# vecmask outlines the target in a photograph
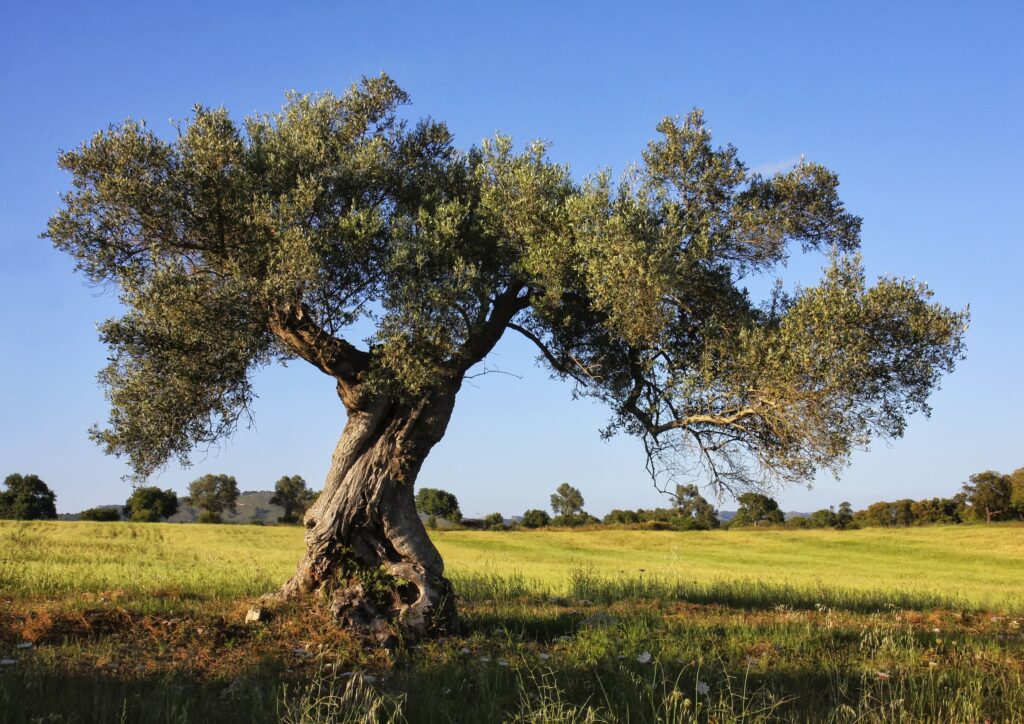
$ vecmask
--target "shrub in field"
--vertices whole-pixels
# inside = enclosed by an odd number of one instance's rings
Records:
[[[179,504],[177,495],[172,489],[162,490],[154,486],[143,486],[136,488],[126,502],[124,508],[126,517],[135,522],[158,522],[167,519],[178,511]]]
[[[557,515],[551,519],[550,525],[554,527],[581,527],[587,525],[600,524],[601,520],[583,511],[577,513],[568,515],[567,514]]]
[[[115,507],[94,507],[83,511],[80,515],[80,519],[84,521],[103,522],[113,522],[120,521],[122,517],[120,511]]]
[[[524,512],[521,523],[523,527],[532,529],[549,526],[551,518],[546,511],[538,509],[531,509]]]
[[[502,514],[498,512],[494,512],[485,516],[483,520],[484,527],[490,530],[505,530],[504,518]]]
[[[5,491],[0,492],[0,518],[22,520],[56,519],[57,515],[55,505],[56,495],[37,475],[31,474],[25,475],[14,473],[6,477],[4,481]]]

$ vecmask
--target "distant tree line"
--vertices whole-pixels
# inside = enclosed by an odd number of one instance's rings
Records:
[[[750,491],[737,497],[738,508],[732,520],[721,522],[716,508],[702,496],[696,485],[676,485],[671,507],[630,510],[614,509],[601,520],[584,511],[584,497],[579,489],[563,482],[549,498],[553,516],[543,509],[529,509],[511,527],[501,513],[492,513],[479,520],[464,520],[456,495],[438,488],[420,488],[415,497],[417,510],[427,518],[427,527],[436,527],[438,520],[493,530],[504,530],[510,527],[537,528],[602,525],[654,530],[708,530],[717,528],[784,527],[791,529],[889,527],[1024,520],[1024,467],[1006,475],[992,470],[973,474],[955,496],[913,500],[879,501],[855,512],[848,501],[804,515],[791,515],[788,519],[772,497]],[[223,474],[206,474],[189,483],[189,494],[180,499],[173,490],[149,486],[136,487],[122,508],[115,506],[94,507],[80,513],[81,520],[151,522],[165,521],[178,512],[181,502],[200,509],[199,523],[221,523],[225,513],[235,514],[240,493],[235,477]],[[56,519],[56,494],[36,475],[8,474],[0,491],[0,519]],[[278,523],[298,523],[317,495],[300,476],[283,476],[276,482],[270,503],[285,509]]]
[[[1024,520],[1024,467],[1010,474],[987,471],[970,476],[960,492],[951,498],[909,499],[875,502],[863,510],[854,511],[849,502],[801,515],[786,516],[774,499],[761,493],[749,492],[737,496],[738,509],[731,520],[723,522],[714,506],[702,496],[696,485],[676,485],[671,507],[633,510],[612,510],[600,520],[585,512],[583,495],[580,490],[566,483],[561,484],[551,496],[550,506],[554,516],[541,509],[528,509],[517,523],[509,524],[501,513],[492,513],[479,520],[463,520],[456,496],[446,491],[434,488],[423,488],[417,495],[417,510],[428,517],[428,526],[435,527],[437,518],[444,518],[453,523],[463,522],[465,526],[494,530],[504,530],[513,527],[532,529],[547,527],[574,527],[600,525],[652,530],[707,530],[719,528],[782,527],[793,529],[845,529]]]

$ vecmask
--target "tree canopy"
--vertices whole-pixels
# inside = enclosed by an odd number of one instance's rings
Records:
[[[315,496],[314,492],[308,487],[304,479],[300,475],[282,476],[275,484],[275,491],[269,502],[274,505],[278,505],[284,508],[284,514],[278,521],[285,523],[293,523],[297,522]]]
[[[461,521],[462,515],[457,498],[454,494],[441,489],[424,487],[419,489],[416,494],[415,501],[417,511],[432,517],[441,518],[457,523]]]
[[[839,470],[872,436],[899,437],[912,414],[929,412],[927,397],[962,356],[967,315],[931,302],[931,291],[921,282],[887,276],[869,286],[857,252],[861,221],[841,203],[836,173],[809,161],[768,177],[749,170],[732,146],[715,146],[701,111],[663,119],[638,164],[617,180],[604,170],[582,181],[547,156],[545,143],[535,142],[520,150],[504,135],[460,151],[443,122],[409,122],[399,112],[409,99],[393,80],[383,75],[365,79],[342,95],[290,95],[281,111],[235,122],[225,109],[197,106],[168,141],[135,119],[114,125],[59,157],[73,181],[45,234],[95,283],[116,285],[126,312],[100,328],[112,358],[101,377],[111,404],[110,422],[92,433],[108,452],[126,455],[141,478],[230,433],[251,414],[253,371],[272,362],[301,358],[333,377],[350,411],[369,395],[413,398],[466,375],[508,329],[529,339],[551,371],[612,410],[606,434],[625,432],[643,440],[652,475],[703,479],[731,492],[810,479],[821,469]],[[828,254],[821,283],[754,299],[747,291],[748,279],[772,276],[795,248]],[[351,331],[360,320],[374,330],[361,347]]]
[[[968,482],[964,484],[963,489],[966,496],[966,500],[978,517],[990,522],[1010,517],[1012,510],[1013,483],[1011,475],[1006,475],[990,470],[971,475]]]
[[[581,492],[576,488],[566,483],[562,483],[550,497],[550,505],[555,514],[559,516],[571,517],[583,511],[584,499]]]
[[[196,507],[203,511],[201,522],[220,522],[221,514],[225,512],[237,513],[237,502],[240,492],[235,477],[222,474],[207,474],[189,483],[189,495],[184,499],[187,503]]]
[[[55,519],[57,515],[55,504],[56,494],[37,475],[13,473],[4,478],[5,491],[0,491],[0,519],[30,520]]]
[[[697,486],[693,484],[677,485],[673,498],[676,508],[681,515],[687,518],[691,518],[703,527],[716,528],[720,525],[714,506],[701,495]]]
[[[779,525],[785,523],[785,515],[779,508],[777,501],[763,494],[748,492],[738,496],[739,507],[731,522],[734,526],[743,526],[767,524],[772,525]]]
[[[125,516],[133,522],[159,522],[168,518],[178,511],[179,503],[177,495],[173,489],[162,490],[155,486],[139,486],[133,490],[124,507]]]

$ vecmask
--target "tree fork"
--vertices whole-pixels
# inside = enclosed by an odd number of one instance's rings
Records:
[[[455,622],[456,610],[452,587],[444,575],[444,563],[415,511],[414,481],[430,449],[442,438],[450,418],[458,388],[457,383],[432,390],[414,404],[378,396],[356,409],[350,409],[348,421],[336,447],[322,494],[304,516],[307,550],[293,578],[277,594],[281,599],[317,592],[325,596],[341,622],[385,638],[390,624],[398,624],[407,635],[418,636],[445,631]],[[401,581],[390,587],[375,586],[374,572],[382,570]]]

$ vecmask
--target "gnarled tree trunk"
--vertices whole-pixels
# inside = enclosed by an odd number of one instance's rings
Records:
[[[378,396],[349,407],[349,419],[335,450],[323,492],[305,515],[307,550],[293,578],[279,591],[283,598],[315,592],[323,593],[341,621],[384,638],[393,623],[412,636],[447,630],[453,622],[456,610],[451,585],[445,578],[442,558],[429,538],[415,509],[413,485],[425,457],[446,431],[459,386],[456,382],[433,390],[414,403]],[[382,569],[400,580],[397,586],[382,585],[378,572]]]

